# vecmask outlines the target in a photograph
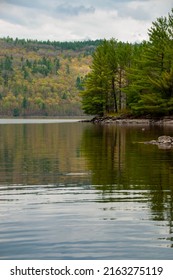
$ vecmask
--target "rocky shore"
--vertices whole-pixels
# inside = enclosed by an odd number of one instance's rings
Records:
[[[85,120],[85,122],[90,122],[94,124],[109,125],[109,124],[126,125],[124,126],[133,125],[138,125],[145,126],[154,125],[158,125],[162,126],[171,125],[173,126],[173,117],[168,117],[153,119],[155,118],[142,118],[124,117],[113,117],[106,116],[102,117],[95,117],[90,120]]]

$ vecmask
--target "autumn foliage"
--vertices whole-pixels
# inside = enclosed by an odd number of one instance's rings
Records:
[[[65,43],[45,41],[45,42],[5,38],[0,40],[0,116],[24,116],[43,115],[47,116],[68,115],[78,115],[82,114],[81,103],[81,98],[79,93],[82,88],[83,79],[89,71],[89,66],[91,62],[91,55],[100,41],[74,42],[63,42]]]

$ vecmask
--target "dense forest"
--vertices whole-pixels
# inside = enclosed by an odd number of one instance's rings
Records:
[[[76,42],[56,42],[19,39],[5,38],[0,39],[0,115],[13,116],[26,116],[43,115],[47,116],[70,115],[80,115],[84,113],[94,115],[113,115],[158,116],[171,115],[173,111],[173,10],[165,17],[161,17],[156,20],[148,31],[149,39],[150,40],[132,44],[127,42],[120,42],[114,39]]]
[[[83,114],[81,107],[81,98],[79,93],[83,88],[83,81],[86,75],[89,71],[93,53],[98,45],[101,43],[102,40],[77,42],[56,42],[19,39],[13,39],[8,37],[0,39],[0,116],[37,116],[42,115],[46,116],[69,115],[79,115]]]
[[[82,102],[84,111],[88,114],[106,115],[109,114],[127,114],[139,116],[156,116],[171,115],[173,112],[173,10],[167,17],[161,17],[156,20],[148,31],[149,40],[138,44],[132,44],[119,42],[113,39],[109,41],[105,40],[99,45],[94,53],[90,71],[85,80],[85,88],[82,94]]]

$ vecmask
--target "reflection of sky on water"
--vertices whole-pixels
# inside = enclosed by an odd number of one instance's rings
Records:
[[[0,243],[2,258],[8,258],[5,248],[10,245],[10,254],[15,258],[26,257],[27,251],[30,258],[38,258],[77,259],[95,258],[102,259],[147,259],[151,258],[158,259],[171,258],[171,251],[167,250],[171,247],[171,242],[168,238],[169,234],[169,226],[166,221],[153,221],[152,217],[146,197],[149,197],[149,192],[114,191],[110,194],[105,195],[100,191],[95,190],[92,186],[83,187],[72,187],[38,186],[23,187],[8,189],[7,187],[1,190],[1,230],[2,238]],[[28,250],[28,244],[30,244],[32,251]],[[163,253],[159,256],[159,252]]]

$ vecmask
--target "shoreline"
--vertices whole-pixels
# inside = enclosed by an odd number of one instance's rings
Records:
[[[127,126],[131,125],[152,126],[169,126],[167,125],[173,126],[173,117],[164,117],[159,119],[149,118],[135,118],[129,117],[131,118],[125,117],[112,117],[107,116],[103,117],[95,117],[89,120],[83,120],[83,122],[89,122],[94,124],[107,125],[111,124]]]

